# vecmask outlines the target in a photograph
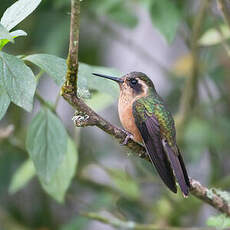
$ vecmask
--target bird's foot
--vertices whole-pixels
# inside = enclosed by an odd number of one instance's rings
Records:
[[[127,145],[127,144],[129,140],[129,139],[133,139],[134,138],[132,134],[129,132],[125,130],[124,131],[126,134],[125,140],[120,144],[123,145]]]

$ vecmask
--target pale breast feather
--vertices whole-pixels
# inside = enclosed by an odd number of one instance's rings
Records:
[[[139,131],[136,126],[135,121],[133,114],[133,110],[132,103],[125,103],[124,101],[120,100],[119,101],[118,109],[119,115],[119,117],[122,124],[124,128],[134,136],[134,140],[138,142],[142,142],[142,138],[139,132]]]

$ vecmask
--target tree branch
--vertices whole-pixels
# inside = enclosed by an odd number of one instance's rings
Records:
[[[72,106],[72,107],[76,109],[75,115],[73,118],[74,124],[78,127],[92,126],[96,126],[103,130],[103,131],[117,139],[119,143],[123,143],[127,135],[127,133],[123,130],[113,125],[107,121],[95,112],[89,107],[79,98],[73,93],[67,93],[69,94],[64,93],[63,96]],[[142,158],[148,159],[145,148],[141,145],[131,139],[129,139],[127,144],[126,147],[127,147],[139,157]]]
[[[61,93],[62,95],[66,92],[72,92],[76,93],[77,91],[77,84],[78,64],[78,55],[79,39],[80,19],[80,0],[71,0],[71,17],[70,30],[69,51],[67,59],[67,67],[68,67],[66,75],[66,80],[62,89]]]
[[[228,199],[221,193],[216,189],[209,189],[200,184],[201,183],[193,179],[190,179],[191,187],[191,191],[190,189],[191,194],[198,198],[206,203],[210,204],[213,207],[221,212],[227,214],[225,215],[230,216],[230,205]]]
[[[90,108],[79,98],[75,92],[76,85],[73,84],[77,82],[78,60],[78,50],[79,38],[80,0],[72,0],[71,15],[71,26],[69,52],[67,61],[68,67],[66,78],[66,82],[62,88],[62,95],[65,99],[67,101],[77,110],[75,115],[73,118],[75,125],[79,127],[92,126],[96,126],[115,138],[119,143],[122,143],[127,135],[125,131],[121,129],[116,127],[107,121],[95,112]],[[207,203],[229,216],[230,216],[230,207],[228,203],[225,198],[215,193],[214,190],[211,190],[203,186],[198,182],[192,179],[191,180],[191,194],[203,201]],[[149,160],[146,151],[144,147],[138,143],[134,142],[133,140],[129,140],[126,146],[134,153],[139,157],[144,159]],[[205,0],[206,3],[203,7],[203,12],[206,6],[208,0]],[[200,27],[197,24],[196,27]],[[197,34],[195,37],[197,38]]]
[[[224,16],[224,18],[229,27],[230,27],[230,2],[225,0],[218,0],[218,3],[217,1],[219,9],[221,10]]]
[[[39,94],[38,89],[35,93],[36,98],[39,102],[39,103],[47,108],[48,108],[54,113],[56,113],[55,108],[52,104],[48,102]]]
[[[142,230],[196,230],[199,228],[195,227],[188,228],[178,227],[174,227],[166,226],[160,227],[153,224],[141,224],[131,221],[124,221],[117,218],[107,218],[99,214],[92,212],[88,212],[90,213],[81,213],[81,215],[93,220],[96,220],[102,223],[109,225],[118,229],[123,229]],[[213,230],[216,228],[206,227],[202,227],[202,230]]]

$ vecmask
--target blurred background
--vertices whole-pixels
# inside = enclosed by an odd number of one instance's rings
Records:
[[[216,0],[210,1],[203,7],[205,1],[175,0],[171,2],[164,0],[159,4],[149,0],[102,0],[98,1],[84,0],[81,4],[81,19],[79,60],[90,65],[110,67],[116,70],[118,76],[133,71],[141,71],[148,75],[153,81],[158,92],[164,99],[169,108],[175,116],[178,130],[178,139],[190,176],[208,187],[215,187],[228,191],[230,187],[229,169],[230,165],[230,116],[229,45],[230,31]],[[71,119],[74,112],[66,101],[60,98],[57,111],[78,146],[79,160],[76,173],[66,194],[65,203],[60,204],[43,191],[36,176],[28,182],[23,189],[13,194],[9,193],[9,188],[13,175],[28,156],[24,144],[28,123],[39,108],[39,104],[35,101],[33,114],[29,114],[12,103],[0,125],[0,129],[15,127],[13,132],[8,138],[0,137],[0,230],[49,230],[54,229],[62,230],[115,229],[112,227],[80,216],[84,212],[95,212],[111,219],[115,217],[125,221],[134,221],[139,223],[152,224],[162,227],[169,226],[198,227],[207,225],[211,216],[217,215],[216,210],[192,196],[185,200],[181,193],[173,194],[163,185],[152,166],[147,162],[133,156],[108,135],[95,127],[75,128]],[[20,24],[20,28],[28,33],[28,37],[19,37],[14,44],[7,45],[3,50],[16,55],[39,53],[51,54],[66,58],[68,51],[70,8],[70,1],[50,0],[42,2],[35,12]],[[97,92],[92,91],[92,97],[89,101],[100,114],[115,125],[120,126],[117,109],[118,88],[113,89],[113,94],[109,96],[110,86],[105,80],[104,90]],[[60,90],[50,78],[43,76],[39,85],[39,91],[47,100],[55,101]],[[1,0],[0,16],[15,1]],[[192,90],[190,101],[186,101],[188,94],[188,88]],[[195,80],[186,85],[188,78]],[[177,27],[171,32],[172,26]]]

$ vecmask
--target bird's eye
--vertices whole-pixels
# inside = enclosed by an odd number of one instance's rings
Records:
[[[130,82],[132,85],[136,85],[138,81],[134,78],[132,78],[131,80],[130,78]]]

